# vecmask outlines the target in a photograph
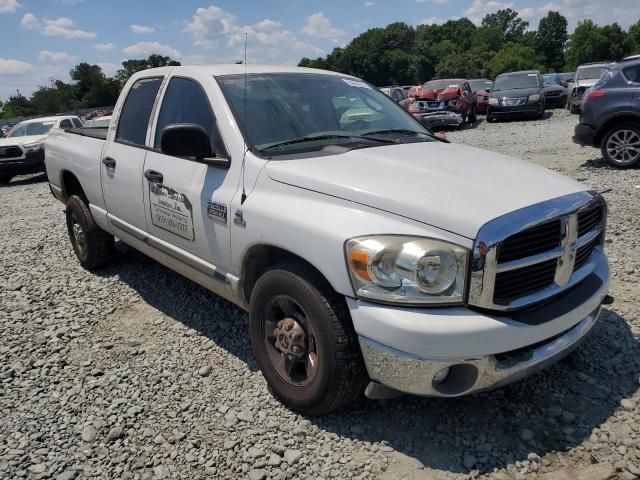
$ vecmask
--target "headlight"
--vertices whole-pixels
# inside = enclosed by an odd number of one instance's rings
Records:
[[[490,97],[488,101],[489,105],[498,105],[499,103],[499,102],[498,98],[494,97]]]
[[[26,152],[35,152],[42,149],[45,145],[42,143],[34,143],[30,144],[27,144],[23,146]]]
[[[540,100],[540,96],[539,94],[529,95],[528,102],[531,103],[535,103],[539,101]]]
[[[355,238],[347,241],[345,246],[349,272],[357,297],[388,303],[407,304],[460,304],[464,302],[468,249],[440,240],[424,238],[385,235]]]
[[[450,106],[455,107],[458,105],[458,101],[456,100],[450,100],[449,103]]]

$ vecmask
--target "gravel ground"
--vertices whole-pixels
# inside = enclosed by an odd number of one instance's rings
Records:
[[[576,118],[559,109],[542,121],[490,124],[480,121],[476,127],[447,134],[451,140],[518,156],[565,173],[605,192],[610,208],[607,246],[611,261],[615,304],[607,309],[591,335],[574,355],[544,373],[494,392],[453,400],[406,397],[390,401],[360,401],[347,411],[320,418],[305,418],[289,411],[272,398],[250,352],[246,313],[122,244],[116,262],[96,275],[84,271],[75,259],[66,236],[62,206],[52,199],[43,176],[21,177],[0,190],[0,407],[0,478],[51,478],[61,480],[92,478],[129,479],[196,478],[303,479],[307,478],[414,479],[472,478],[529,479],[540,473],[610,461],[624,480],[640,474],[640,350],[638,343],[640,292],[640,169],[616,170],[608,167],[596,150],[576,147],[570,139]]]

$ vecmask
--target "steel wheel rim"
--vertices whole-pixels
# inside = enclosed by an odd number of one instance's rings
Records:
[[[640,159],[640,135],[632,130],[618,130],[607,138],[606,150],[611,159],[616,163],[621,165],[625,165],[634,163]]]
[[[284,381],[294,386],[304,386],[312,382],[317,373],[319,363],[317,349],[317,336],[312,322],[297,301],[287,295],[276,295],[267,302],[263,311],[263,341],[270,361],[275,371]],[[275,335],[278,330],[282,333],[282,321],[293,320],[304,332],[304,351],[296,356],[291,353],[287,354],[282,351],[281,334],[280,339]]]
[[[84,230],[82,226],[74,213],[72,216],[72,232],[74,240],[80,254],[80,255],[85,256],[87,246],[86,241],[86,236]]]

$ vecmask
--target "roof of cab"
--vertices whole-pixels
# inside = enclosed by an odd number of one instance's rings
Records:
[[[284,65],[222,64],[214,64],[210,65],[161,67],[142,71],[135,74],[135,78],[166,75],[174,71],[178,71],[182,74],[196,73],[207,73],[215,76],[244,74],[277,73],[310,73],[345,76],[350,77],[350,75],[324,70]]]
[[[539,75],[541,73],[537,70],[526,70],[522,71],[519,71],[503,73],[497,76],[500,77],[504,76],[521,75],[525,75],[523,74],[531,75],[535,74]]]
[[[26,120],[19,122],[21,124],[39,122],[54,122],[60,119],[65,119],[78,118],[77,116],[73,115],[60,115],[58,116],[54,116],[34,118]]]

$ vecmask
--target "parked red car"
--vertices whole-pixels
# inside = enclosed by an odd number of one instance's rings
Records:
[[[482,114],[486,114],[488,106],[489,96],[493,83],[491,80],[485,79],[474,79],[468,81],[472,89],[476,95],[476,112]]]
[[[442,80],[432,80],[424,84],[415,92],[414,97],[409,107],[409,111],[428,128],[443,126],[461,127],[467,121],[471,123],[476,122],[476,114],[475,95],[466,79],[444,79]]]

